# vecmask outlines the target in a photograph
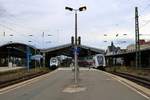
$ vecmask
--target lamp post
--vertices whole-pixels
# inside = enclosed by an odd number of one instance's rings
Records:
[[[74,59],[75,63],[75,75],[74,73],[75,84],[79,83],[78,82],[78,73],[79,69],[77,59],[78,61],[77,53],[78,45],[77,41],[78,43],[77,36],[77,12],[80,11],[85,11],[86,10],[86,6],[82,6],[84,7],[78,7],[80,8],[76,9],[69,7],[65,7],[66,10],[73,11],[75,12],[75,39],[74,52],[74,57],[75,61]]]
[[[6,47],[8,52],[8,66],[9,68],[10,58],[10,51],[11,47]]]
[[[45,41],[45,36],[49,37],[53,36],[51,34],[45,35],[45,32],[43,32],[42,35],[42,45],[43,45],[42,49],[46,48],[45,47],[45,42],[44,39]],[[43,66],[44,68],[46,63],[45,60],[45,55],[47,55],[43,52],[42,56],[43,54],[43,61],[42,64],[43,62]]]
[[[32,44],[30,45],[35,46],[34,51],[34,55],[36,55],[37,49],[36,48],[36,44]],[[36,61],[35,59],[34,63],[35,69],[36,67]],[[28,41],[29,43],[33,43],[33,41]],[[30,36],[31,36],[31,35],[30,34]]]

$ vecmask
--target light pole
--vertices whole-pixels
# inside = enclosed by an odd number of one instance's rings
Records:
[[[36,55],[37,49],[36,48],[36,44],[30,44],[34,47],[35,45],[34,51],[34,55]],[[36,69],[36,60],[34,60],[34,65]],[[28,41],[30,43],[34,43],[32,41]],[[31,35],[30,34],[30,36],[31,36]]]
[[[43,44],[42,42],[43,48],[42,49],[46,48],[45,47],[45,42],[44,39],[45,41],[45,36],[49,37],[52,36],[51,34],[45,35],[44,31],[42,34],[42,40]],[[43,52],[42,56],[43,54],[43,61],[42,64],[43,62],[43,67],[45,67],[45,53]]]
[[[66,10],[73,11],[75,12],[75,39],[74,52],[75,66],[75,72],[74,76],[75,80],[75,84],[79,83],[78,82],[78,73],[79,69],[77,59],[78,61],[77,53],[78,45],[77,40],[78,42],[77,37],[77,11],[85,11],[86,10],[86,6],[82,6],[84,7],[81,7],[77,9],[76,9],[69,7],[65,7]]]
[[[9,68],[10,58],[10,51],[11,47],[6,47],[8,52],[8,66]]]

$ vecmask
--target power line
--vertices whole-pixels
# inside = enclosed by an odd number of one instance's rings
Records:
[[[14,29],[7,26],[3,24],[0,24],[0,26],[1,26],[9,30],[10,31],[17,33],[19,33],[23,34],[20,36],[24,35],[24,36],[33,40],[36,42],[40,42],[38,41],[37,40],[30,37],[25,34],[24,34],[21,32],[19,32],[15,30]],[[19,35],[21,34],[17,34]],[[7,34],[7,33],[6,32],[6,34]]]

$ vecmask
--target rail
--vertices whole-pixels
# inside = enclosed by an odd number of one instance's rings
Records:
[[[118,76],[120,76],[134,82],[149,89],[150,89],[150,79],[145,78],[133,75],[125,73],[116,72],[112,72],[112,74],[114,74]]]
[[[39,76],[45,74],[49,72],[39,72],[37,73],[36,73],[24,76],[17,78],[12,79],[10,80],[4,81],[0,81],[0,89],[14,84],[28,80]]]

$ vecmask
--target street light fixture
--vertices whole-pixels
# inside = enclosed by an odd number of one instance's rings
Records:
[[[107,36],[107,34],[104,34],[104,36]]]
[[[77,61],[78,60],[77,53],[78,49],[77,51],[78,47],[78,43],[76,42],[78,42],[77,37],[77,11],[85,11],[87,9],[86,6],[81,6],[83,7],[78,7],[80,8],[76,9],[69,7],[65,7],[66,10],[73,11],[75,12],[75,39],[74,52],[75,66],[75,72],[74,76],[75,80],[75,84],[79,83],[78,82],[78,73],[79,69]]]
[[[44,40],[45,36],[49,36],[47,37],[53,36],[51,34],[45,35],[45,32],[42,33],[42,38],[43,50],[45,45],[44,43],[45,41]]]
[[[31,42],[33,41],[29,41],[27,42]]]
[[[29,36],[33,36],[31,33]]]
[[[79,10],[80,11],[85,11],[87,9],[86,6],[82,6],[84,7],[80,7]]]
[[[85,11],[87,9],[86,6],[83,6],[78,9],[76,9],[69,7],[65,7],[66,10],[73,11]]]
[[[13,41],[10,41],[10,43],[13,43]]]
[[[73,11],[73,8],[67,7],[65,7],[66,10]]]
[[[128,34],[123,34],[125,36]]]

